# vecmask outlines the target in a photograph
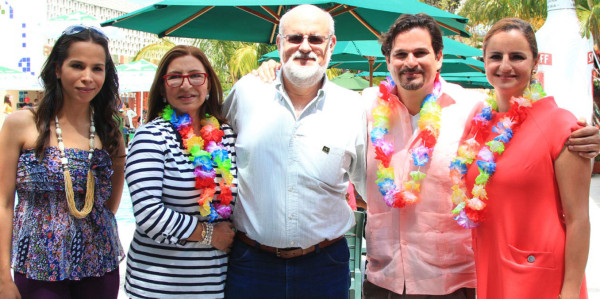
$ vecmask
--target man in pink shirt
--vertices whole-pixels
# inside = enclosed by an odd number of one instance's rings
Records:
[[[447,298],[474,298],[476,282],[470,231],[462,228],[452,219],[451,184],[448,174],[448,166],[456,151],[470,112],[475,104],[482,99],[482,94],[464,89],[457,85],[445,82],[438,74],[442,64],[442,37],[439,27],[431,17],[423,14],[401,16],[382,38],[382,50],[386,56],[389,70],[395,83],[390,101],[398,103],[389,116],[390,128],[385,139],[393,143],[394,149],[390,164],[394,170],[394,184],[401,189],[410,178],[408,173],[418,169],[427,175],[420,183],[420,202],[397,208],[388,207],[376,182],[379,165],[371,138],[368,146],[367,161],[367,182],[368,218],[366,232],[368,264],[366,273],[367,277],[363,287],[365,298],[399,298],[404,294],[408,298],[430,298],[422,295],[436,295]],[[436,100],[441,109],[440,133],[428,164],[419,168],[413,164],[411,149],[418,145],[420,131],[417,125],[423,100],[433,92],[436,79],[441,85],[441,92]],[[363,93],[363,97],[370,106],[369,110],[377,106],[378,88],[368,88]],[[368,133],[374,129],[373,118],[369,112]]]

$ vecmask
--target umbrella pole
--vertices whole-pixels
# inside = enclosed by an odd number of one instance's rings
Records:
[[[368,57],[369,69],[369,86],[372,87],[373,85],[373,71],[374,57]]]

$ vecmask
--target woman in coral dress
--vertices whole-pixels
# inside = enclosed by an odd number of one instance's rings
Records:
[[[588,255],[590,232],[588,204],[591,162],[565,149],[564,144],[573,129],[577,128],[576,119],[571,113],[558,107],[552,97],[546,97],[538,84],[529,84],[537,66],[537,46],[531,25],[519,19],[503,19],[490,29],[484,40],[484,59],[487,78],[495,89],[495,95],[477,112],[451,167],[451,175],[455,183],[453,199],[457,205],[454,211],[459,224],[472,230],[477,274],[477,299],[496,298],[587,298],[584,275]]]

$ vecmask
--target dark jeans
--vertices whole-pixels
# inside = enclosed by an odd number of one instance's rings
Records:
[[[91,299],[116,299],[118,295],[119,285],[119,268],[118,268],[99,277],[89,277],[79,280],[48,281],[44,281],[29,279],[23,274],[14,272],[14,281],[23,299],[76,299],[80,298]]]
[[[289,299],[300,298],[304,299],[313,298],[348,298],[350,282],[349,261],[349,250],[345,237],[333,244],[306,255],[289,259],[278,258],[273,254],[252,247],[235,238],[230,256],[225,292],[225,298],[231,299],[240,298],[248,299],[255,298],[268,299],[266,298]]]
[[[395,293],[387,289],[378,286],[372,283],[365,279],[363,286],[363,298],[368,299],[438,299],[475,299],[475,289],[471,288],[461,288],[450,294],[442,295],[417,295],[403,294],[403,295]]]

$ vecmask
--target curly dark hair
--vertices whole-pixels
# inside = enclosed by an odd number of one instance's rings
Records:
[[[440,54],[443,49],[443,41],[441,31],[435,20],[429,15],[422,13],[416,14],[404,14],[399,17],[386,33],[383,34],[380,39],[382,53],[389,58],[395,37],[399,34],[410,30],[414,28],[419,28],[426,29],[430,34],[432,43],[432,47],[436,55]]]
[[[150,90],[148,100],[148,108],[147,123],[158,117],[167,104],[163,102],[163,96],[165,93],[165,83],[163,77],[166,73],[169,65],[174,59],[190,55],[198,59],[202,64],[208,74],[208,85],[209,99],[202,104],[196,117],[202,117],[207,113],[215,117],[222,124],[228,122],[222,113],[222,108],[223,94],[222,87],[217,75],[205,54],[199,49],[193,46],[179,45],[174,47],[165,54],[161,60],[158,66],[153,83]]]
[[[116,68],[110,55],[108,45],[108,40],[93,30],[86,29],[74,34],[64,34],[59,37],[54,46],[42,69],[40,76],[44,86],[44,95],[40,101],[37,109],[33,110],[36,125],[39,135],[36,141],[35,150],[36,155],[40,160],[44,154],[44,149],[49,145],[50,124],[58,113],[63,108],[64,100],[61,85],[56,73],[68,57],[69,48],[73,43],[81,41],[90,41],[103,47],[106,54],[105,71],[105,81],[100,91],[91,101],[91,106],[94,111],[94,120],[97,134],[101,141],[104,149],[113,157],[117,155],[122,134],[118,124],[119,115],[118,110],[121,104],[118,91],[119,86]]]

